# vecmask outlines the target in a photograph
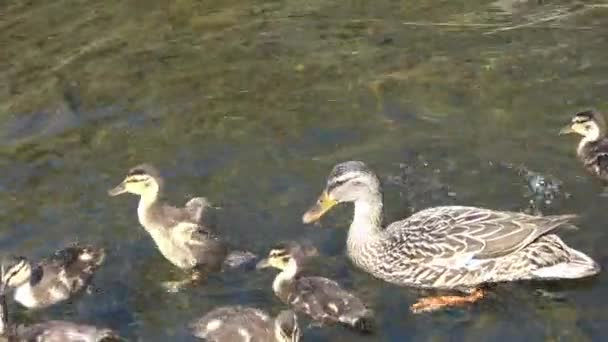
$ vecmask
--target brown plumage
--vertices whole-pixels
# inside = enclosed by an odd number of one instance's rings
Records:
[[[10,324],[8,317],[8,308],[3,286],[0,292],[0,336],[4,337],[6,341],[16,341],[57,342],[101,342],[120,341],[120,336],[115,331],[108,329],[65,321],[47,321],[28,326]],[[6,281],[10,281],[10,275],[8,278],[3,276]]]
[[[208,201],[203,197],[192,198],[182,209],[165,203],[161,200],[164,184],[163,180],[156,168],[147,164],[142,164],[131,169],[122,183],[109,191],[110,196],[114,196],[129,192],[140,196],[138,211],[139,222],[150,235],[163,256],[173,264],[181,269],[207,272],[218,271],[225,267],[236,267],[252,261],[256,256],[249,252],[235,251],[229,254],[229,248],[225,241],[216,233],[209,216],[211,207]]]
[[[274,319],[263,311],[255,308],[240,306],[226,306],[217,308],[209,312],[202,317],[192,322],[189,326],[194,336],[204,339],[209,342],[296,342],[300,341],[302,335],[298,322],[297,317],[293,311],[289,310],[281,311]]]
[[[35,264],[22,257],[15,257],[3,264],[3,276],[5,284],[9,287],[15,288],[14,299],[21,304],[29,308],[44,308],[66,300],[78,293],[88,286],[96,270],[104,262],[105,254],[103,249],[90,246],[79,246],[75,245],[56,252],[51,256]]]
[[[585,254],[569,247],[554,233],[557,227],[570,225],[574,215],[562,215],[538,217],[520,213],[465,206],[442,206],[419,211],[407,218],[382,226],[383,203],[381,185],[376,175],[363,162],[349,161],[336,165],[328,178],[326,187],[319,199],[303,217],[304,222],[314,222],[340,202],[354,202],[354,217],[349,230],[347,241],[347,252],[354,264],[376,277],[398,285],[432,288],[453,289],[470,289],[486,283],[531,279],[569,279],[587,277],[599,272],[600,266]]]
[[[606,123],[602,114],[594,110],[580,112],[575,114],[570,124],[561,129],[560,134],[566,134],[575,133],[582,136],[577,148],[577,156],[587,171],[601,180],[608,185],[608,139],[606,136]]]
[[[290,248],[293,244],[288,243],[277,246],[270,251],[268,258],[258,262],[258,268],[274,267],[282,271],[276,276],[272,286],[276,296],[286,304],[290,305],[296,310],[306,314],[316,321],[323,324],[339,323],[362,332],[371,332],[374,326],[373,312],[366,307],[361,300],[352,293],[344,289],[336,282],[327,278],[316,276],[303,276],[301,272],[304,255],[302,250],[298,248]]]

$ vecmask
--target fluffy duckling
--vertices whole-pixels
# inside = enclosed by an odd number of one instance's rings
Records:
[[[575,133],[582,136],[577,148],[577,155],[579,159],[583,164],[586,170],[603,181],[606,184],[608,184],[608,139],[606,136],[606,122],[602,114],[593,110],[588,110],[582,112],[576,113],[569,124],[560,130],[560,134],[568,134]]]
[[[225,307],[216,308],[190,324],[190,328],[194,336],[204,339],[211,342],[299,342],[302,336],[297,318],[294,312],[290,310],[285,310],[279,313],[275,318],[271,318],[268,314],[258,309],[241,306],[227,306]]]
[[[5,295],[6,283],[3,282],[0,289],[0,336],[4,337],[4,341],[25,341],[48,342],[101,342],[120,341],[119,335],[115,332],[109,329],[104,329],[89,325],[85,325],[64,321],[49,321],[32,325],[28,327],[22,326],[14,326],[9,324],[8,313],[8,308]],[[17,273],[11,273],[5,274],[3,271],[2,278],[10,283],[13,277],[18,276]]]
[[[209,272],[219,271],[223,268],[235,268],[251,262],[256,256],[249,252],[234,251],[230,253],[227,245],[213,230],[207,222],[209,217],[207,212],[211,206],[205,198],[193,198],[182,208],[175,207],[164,203],[161,199],[164,181],[157,169],[147,164],[142,164],[131,169],[124,180],[117,186],[109,191],[109,196],[115,196],[125,193],[130,193],[140,196],[137,212],[140,223],[151,236],[162,255],[173,264],[182,269],[192,271],[192,280],[197,280],[203,275]]]
[[[307,277],[300,275],[304,256],[286,244],[281,244],[270,250],[268,258],[262,260],[258,263],[257,268],[273,267],[282,271],[275,277],[272,285],[273,291],[281,301],[310,316],[314,320],[323,324],[340,323],[361,332],[371,332],[373,325],[372,311],[366,308],[362,301],[353,294],[345,290],[335,281],[322,277]]]
[[[22,257],[11,257],[2,267],[2,281],[10,288],[15,288],[14,299],[23,306],[32,309],[45,308],[54,304],[62,302],[70,298],[88,286],[96,270],[102,263],[105,257],[105,253],[103,249],[90,246],[81,247],[73,246],[57,251],[54,255],[35,264]]]

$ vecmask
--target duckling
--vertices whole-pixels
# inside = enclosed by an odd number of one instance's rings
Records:
[[[606,136],[606,122],[602,114],[594,110],[587,110],[575,114],[570,123],[559,131],[560,135],[575,133],[582,136],[577,148],[577,156],[588,172],[602,180],[606,186],[608,183],[608,139]]]
[[[281,311],[274,319],[262,310],[241,306],[226,306],[216,308],[190,324],[190,328],[194,336],[204,339],[210,342],[299,342],[302,336],[297,318],[294,312],[290,310]]]
[[[162,194],[164,181],[157,169],[149,164],[142,164],[129,170],[125,179],[117,186],[109,191],[109,196],[115,196],[125,193],[130,193],[140,196],[137,212],[140,223],[152,238],[162,255],[173,264],[181,269],[191,271],[192,279],[168,285],[172,288],[178,288],[189,282],[196,281],[209,272],[220,271],[223,267],[228,268],[239,267],[255,259],[255,255],[249,252],[234,251],[230,253],[227,244],[216,234],[206,221],[208,217],[207,212],[211,206],[205,198],[197,197],[187,202],[184,208],[179,208],[166,204],[160,199]]]
[[[281,301],[310,316],[314,320],[322,324],[331,323],[340,323],[361,332],[371,332],[373,325],[372,311],[366,308],[362,301],[353,294],[345,290],[335,281],[322,277],[305,277],[300,274],[303,262],[303,256],[287,244],[281,244],[270,250],[268,258],[262,260],[258,263],[257,268],[273,267],[282,271],[275,277],[272,285],[273,291]]]
[[[75,245],[58,251],[53,255],[35,264],[22,257],[11,257],[2,265],[3,281],[8,287],[15,289],[14,298],[20,304],[31,309],[42,309],[67,300],[84,289],[88,287],[97,268],[102,264],[106,254],[103,249],[90,246],[79,247]]]
[[[13,277],[20,275],[17,273],[11,273],[9,269],[7,274],[3,270],[2,275],[2,279],[6,281],[0,285],[0,336],[4,337],[4,341],[26,341],[49,342],[102,342],[119,341],[120,337],[117,333],[109,329],[104,329],[89,325],[78,324],[66,321],[49,321],[35,324],[29,327],[21,326],[14,326],[9,323],[5,291],[7,282],[11,282]]]

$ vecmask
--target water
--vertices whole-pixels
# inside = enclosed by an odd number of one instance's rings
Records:
[[[302,225],[300,216],[316,198],[332,165],[353,158],[367,161],[385,182],[386,217],[390,222],[427,206],[454,203],[484,206],[506,210],[526,210],[530,199],[524,178],[502,164],[518,165],[558,178],[571,197],[555,200],[543,213],[580,213],[580,231],[563,231],[564,240],[606,264],[604,223],[608,218],[598,182],[587,176],[574,157],[575,138],[556,136],[559,129],[575,111],[592,106],[606,109],[608,8],[567,1],[315,1],[174,1],[170,2],[78,1],[29,2],[5,0],[0,6],[0,177],[1,251],[40,258],[74,240],[105,245],[110,255],[95,280],[96,292],[50,310],[33,313],[13,308],[13,316],[28,323],[46,319],[69,319],[113,327],[133,341],[188,340],[185,323],[219,305],[244,303],[277,313],[282,307],[269,288],[275,272],[216,275],[205,286],[175,294],[165,293],[158,284],[181,274],[161,257],[135,218],[136,199],[128,196],[109,198],[105,192],[121,180],[127,169],[143,161],[156,164],[167,177],[169,200],[181,204],[193,195],[204,195],[221,207],[222,234],[234,243],[263,254],[277,239],[310,239],[328,259],[318,271],[352,288],[378,312],[379,330],[375,336],[358,336],[342,328],[306,329],[306,341],[501,340],[599,341],[607,333],[608,279],[605,274],[580,282],[506,284],[498,286],[486,300],[470,309],[414,316],[407,309],[423,293],[386,284],[352,268],[342,254],[352,209],[346,206],[329,215],[319,227]],[[406,181],[401,175],[408,164],[414,168]]]

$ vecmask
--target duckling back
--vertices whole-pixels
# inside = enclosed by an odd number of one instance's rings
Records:
[[[115,332],[109,329],[102,329],[94,326],[78,324],[65,321],[49,321],[40,323],[27,327],[20,327],[17,332],[19,342],[20,341],[55,342],[101,342],[120,341],[119,335]]]
[[[33,271],[32,276],[29,282],[17,288],[15,294],[15,300],[21,304],[29,308],[43,308],[66,300],[82,290],[89,284],[97,268],[102,264],[105,257],[105,253],[103,249],[90,246],[86,246],[80,247],[75,245],[56,252],[55,254],[50,257],[39,262]]]
[[[275,341],[273,329],[273,319],[262,311],[254,308],[239,306],[227,306],[214,309],[201,318],[194,321],[190,324],[190,328],[194,336],[204,339],[210,342],[222,342],[226,341],[237,342],[241,341],[256,342],[266,342]]]
[[[92,246],[81,246],[75,245],[56,252],[49,260],[58,267],[65,267],[67,277],[76,277],[91,276],[103,262],[105,259],[105,251],[103,248],[99,248]]]
[[[285,297],[287,302],[292,305],[297,309],[305,313],[317,321],[324,323],[339,323],[363,333],[373,332],[374,326],[373,312],[367,308],[361,300],[353,294],[343,288],[336,282],[327,278],[321,277],[303,277],[297,279]]]

